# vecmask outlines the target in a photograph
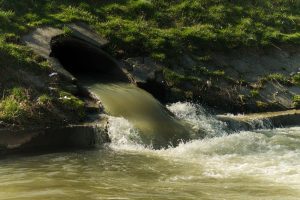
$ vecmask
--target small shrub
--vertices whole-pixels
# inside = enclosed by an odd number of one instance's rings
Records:
[[[296,108],[300,108],[300,95],[296,95],[294,96],[293,97],[293,101],[294,105]]]
[[[72,35],[73,31],[73,29],[72,31],[69,27],[65,26],[63,28],[63,33],[66,35]]]
[[[268,108],[269,106],[269,104],[261,101],[256,101],[256,105],[259,109],[263,110]]]
[[[213,71],[212,74],[216,76],[224,76],[225,74],[226,73],[222,70],[215,70],[217,71]]]
[[[198,58],[199,60],[205,62],[212,61],[212,57],[209,55],[204,55],[206,56],[202,56]]]
[[[258,97],[259,95],[259,90],[254,89],[250,91],[251,96],[254,97]]]
[[[13,33],[8,33],[3,35],[4,39],[5,42],[10,43],[20,43],[20,40],[21,42],[20,36],[17,35]]]
[[[169,69],[165,68],[163,71],[164,77],[168,84],[171,86],[176,85],[174,86],[178,85],[179,85],[179,84],[184,77],[184,76],[173,71]]]
[[[28,90],[24,89],[25,88],[16,87],[14,88],[11,90],[10,89],[10,94],[12,98],[16,99],[18,101],[24,101],[29,99]]]
[[[274,74],[269,74],[266,78],[266,80],[272,81],[276,81],[282,84],[286,84],[285,85],[290,83],[289,79],[284,75],[279,73],[272,73]]]
[[[11,122],[15,120],[20,121],[26,118],[27,111],[29,112],[30,110],[28,106],[29,95],[28,94],[28,90],[27,90],[23,88],[17,87],[10,90],[6,91],[5,90],[5,95],[0,102],[0,119],[4,120],[5,121]]]
[[[50,106],[52,102],[53,98],[46,94],[42,94],[44,95],[39,96],[37,100],[37,102],[39,105],[46,106]]]
[[[84,110],[84,102],[71,94],[67,92],[61,91],[59,94],[60,97],[59,98],[60,103],[62,104],[64,108],[68,110],[77,112],[77,115],[79,115],[79,117],[84,117],[85,113]]]
[[[19,102],[11,96],[8,97],[4,99],[0,102],[0,119],[5,120],[3,121],[8,121],[10,122],[20,117],[21,117],[22,114],[24,114],[25,110],[20,102]]]
[[[0,21],[3,23],[7,22],[5,23],[7,23],[11,21],[11,20],[15,15],[15,13],[13,11],[9,10],[10,11],[5,11],[0,9]]]
[[[300,86],[300,73],[298,73],[292,77],[292,83],[296,85]]]

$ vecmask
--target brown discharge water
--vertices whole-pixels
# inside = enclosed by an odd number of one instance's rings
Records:
[[[189,139],[191,130],[181,122],[157,100],[150,94],[132,84],[124,83],[96,83],[92,81],[83,81],[84,85],[92,92],[99,97],[104,106],[106,112],[113,116],[122,117],[130,121],[138,131],[144,144],[153,146],[155,148],[174,146],[180,142]]]

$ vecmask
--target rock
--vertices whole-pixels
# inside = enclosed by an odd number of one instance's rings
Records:
[[[285,110],[287,111],[269,112],[261,113],[257,113],[241,115],[218,115],[217,118],[222,121],[227,123],[228,127],[233,131],[249,130],[253,130],[259,128],[285,127],[290,126],[296,126],[300,124],[300,110]]]
[[[139,57],[135,58],[128,58],[127,60],[123,60],[123,66],[127,71],[133,82],[137,84],[137,86],[147,91],[153,95],[154,97],[163,102],[166,98],[166,87],[165,83],[162,69],[163,67],[158,64],[153,60],[150,58],[146,58]]]
[[[158,72],[162,71],[162,67],[150,58],[144,58],[138,57],[136,58],[129,58],[124,61],[126,63],[125,66],[127,66],[127,69],[131,75],[135,82],[141,83],[145,83],[150,80],[154,80],[163,81],[162,79],[162,75]]]
[[[283,74],[288,75],[295,73],[299,68],[300,56],[300,48],[297,46],[293,47],[289,46],[281,46],[280,49],[272,47],[261,49],[253,48],[235,49],[228,51],[216,52],[218,51],[213,52],[211,56],[213,61],[216,65],[223,66],[231,66],[224,69],[226,74],[238,79],[242,77],[247,81],[252,82],[256,81],[260,78],[272,73],[279,73]],[[232,71],[240,72],[233,74]]]
[[[276,82],[269,82],[265,84],[263,89],[261,90],[260,91],[261,100],[265,102],[272,103],[276,102],[276,104],[283,109],[289,109],[293,108],[293,100],[292,102],[293,93],[290,91],[288,86],[281,85],[280,83]]]
[[[92,31],[88,25],[84,23],[78,22],[79,23],[67,24],[66,27],[67,27],[72,31],[72,35],[78,38],[85,40],[85,41],[94,45],[98,47],[98,48],[102,48],[108,45],[109,43],[109,41],[104,38],[99,36],[100,35]]]

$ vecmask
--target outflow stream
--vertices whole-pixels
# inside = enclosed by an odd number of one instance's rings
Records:
[[[81,79],[85,87],[86,87],[97,96],[98,96],[104,106],[106,112],[110,115],[116,117],[122,117],[132,123],[136,130],[138,130],[138,134],[134,136],[140,138],[140,142],[147,146],[150,146],[157,149],[162,147],[175,146],[180,142],[188,140],[191,136],[193,130],[181,121],[177,119],[175,115],[168,110],[149,93],[129,83],[100,83],[88,80],[85,81]]]

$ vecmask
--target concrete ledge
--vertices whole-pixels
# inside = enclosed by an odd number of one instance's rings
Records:
[[[251,130],[261,128],[273,128],[280,127],[295,126],[300,125],[300,110],[297,110],[293,109],[295,110],[280,111],[276,112],[272,112],[258,113],[243,115],[218,115],[217,118],[222,121],[227,123],[229,129],[234,131],[245,130]]]
[[[70,126],[54,128],[38,129],[15,130],[11,129],[4,129],[0,130],[0,154],[12,153],[17,152],[23,152],[30,151],[37,152],[41,150],[51,149],[84,148],[91,148],[105,143],[110,142],[105,126],[106,125],[70,125]]]

